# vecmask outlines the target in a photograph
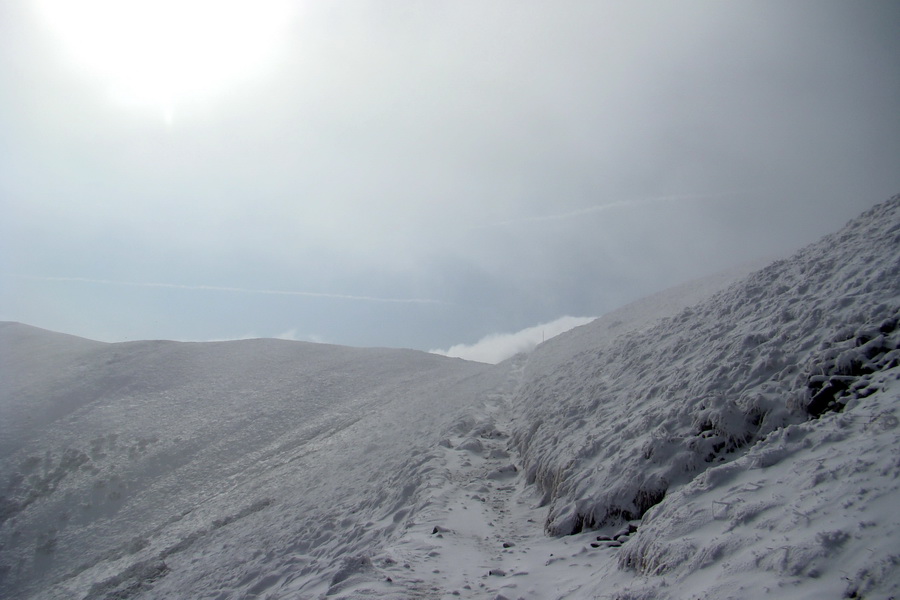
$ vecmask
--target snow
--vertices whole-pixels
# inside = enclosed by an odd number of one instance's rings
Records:
[[[352,349],[272,340],[253,340],[210,344],[185,344],[166,342],[73,346],[64,364],[89,366],[54,384],[57,397],[32,397],[36,409],[50,411],[49,404],[67,406],[67,411],[3,455],[2,480],[9,483],[4,493],[2,537],[5,593],[46,598],[97,597],[135,584],[134,565],[168,565],[153,594],[199,586],[227,589],[297,563],[316,571],[320,558],[330,565],[329,549],[341,554],[352,548],[365,549],[399,525],[390,519],[416,498],[430,439],[443,431],[442,419],[482,391],[497,388],[497,378],[487,366],[410,351]],[[8,323],[16,335],[44,339],[43,333]],[[34,360],[34,355],[18,356],[16,346],[9,349],[18,362]],[[9,424],[18,414],[10,412],[2,419]],[[198,561],[206,565],[200,571],[189,567]],[[363,523],[351,516],[365,513]]]
[[[0,598],[199,598],[508,598],[890,598],[900,594],[900,519],[897,515],[900,446],[900,195],[872,209],[835,234],[747,276],[745,269],[655,295],[549,340],[525,354],[491,365],[406,350],[361,349],[279,340],[185,343],[156,341],[104,344],[13,323],[0,323]]]
[[[766,595],[817,598],[833,596],[839,589],[845,598],[897,596],[900,584],[893,573],[900,564],[897,541],[900,528],[896,515],[896,500],[900,485],[900,442],[894,410],[900,389],[896,371],[885,376],[886,391],[861,400],[849,411],[777,430],[740,459],[709,469],[648,514],[639,530],[619,558],[620,565],[657,576],[672,573],[680,592],[699,597],[723,597],[730,593],[748,598]],[[648,597],[659,597],[652,590]]]

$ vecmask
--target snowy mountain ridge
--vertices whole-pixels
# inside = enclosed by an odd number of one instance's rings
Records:
[[[729,286],[694,290],[701,302],[685,307],[693,294],[682,292],[626,307],[496,366],[403,350],[357,349],[272,340],[190,344],[170,342],[98,343],[7,322],[0,328],[0,596],[22,598],[492,598],[711,598],[806,597],[887,598],[900,595],[900,519],[895,515],[900,481],[900,349],[900,200],[899,195],[861,215],[840,231]]]

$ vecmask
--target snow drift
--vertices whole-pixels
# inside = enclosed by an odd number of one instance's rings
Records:
[[[271,339],[199,344],[167,342],[99,343],[12,323],[0,323],[0,596],[31,599],[76,598],[571,598],[806,597],[887,598],[900,594],[900,520],[895,511],[900,475],[897,403],[900,390],[900,195],[872,209],[830,237],[727,286],[730,278],[692,284],[625,307],[496,366],[411,351],[345,348]]]

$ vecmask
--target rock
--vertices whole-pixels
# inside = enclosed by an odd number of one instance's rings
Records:
[[[502,479],[514,476],[518,470],[513,464],[507,464],[489,473],[487,476],[488,479]]]
[[[466,451],[478,454],[480,454],[485,450],[480,440],[473,438],[469,438],[462,442],[457,446],[456,445],[456,450],[462,451]]]

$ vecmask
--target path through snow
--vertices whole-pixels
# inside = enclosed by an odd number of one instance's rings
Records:
[[[580,589],[596,585],[598,574],[614,565],[622,542],[629,530],[602,536],[595,532],[560,538],[546,537],[543,524],[547,512],[533,486],[526,486],[517,457],[508,440],[512,404],[524,369],[525,357],[517,357],[512,367],[509,386],[493,394],[457,422],[431,458],[422,498],[413,511],[415,518],[397,539],[354,571],[353,575],[333,585],[327,594],[334,598],[377,597],[431,598],[546,599],[575,597]],[[598,541],[598,537],[608,537],[609,541]]]

